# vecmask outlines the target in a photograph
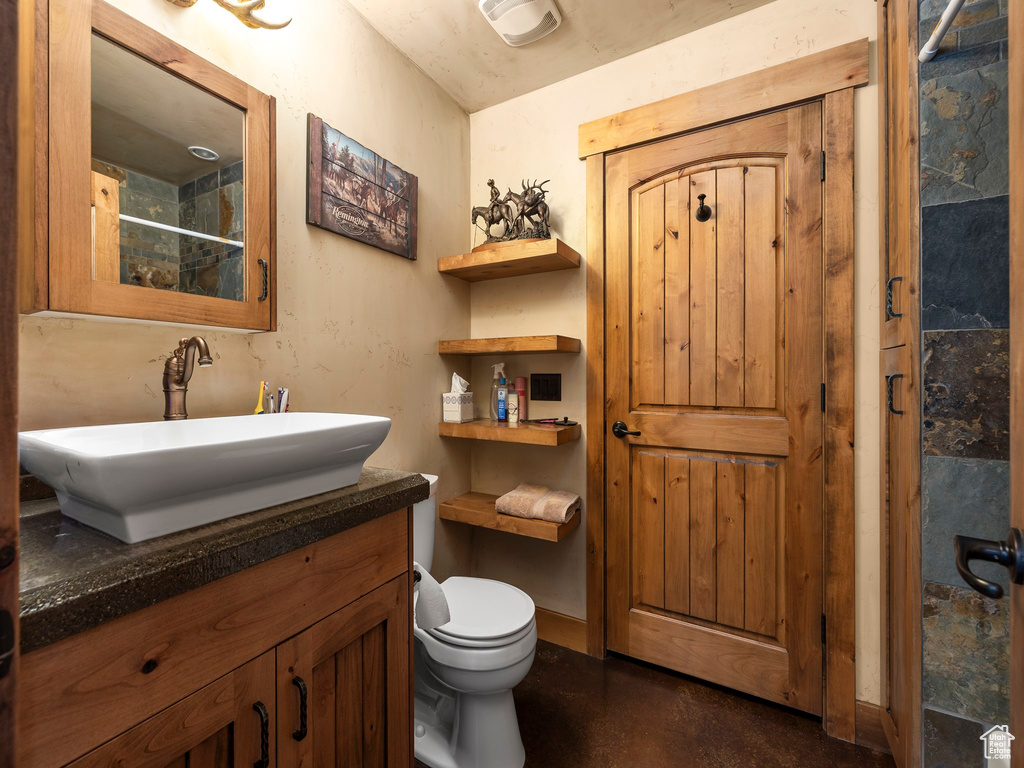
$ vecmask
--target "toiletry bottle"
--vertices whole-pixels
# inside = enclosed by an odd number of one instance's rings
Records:
[[[507,395],[507,408],[508,420],[510,424],[518,424],[519,420],[519,403],[518,392],[510,382]]]
[[[492,385],[490,401],[490,418],[495,421],[499,421],[498,410],[498,396],[499,380],[504,377],[504,369],[505,363],[499,363],[492,366],[494,370],[494,375]]]
[[[517,393],[518,405],[518,419],[525,422],[528,418],[527,407],[527,381],[525,377],[516,377],[515,382],[515,388]]]
[[[497,392],[497,403],[498,421],[503,422],[508,420],[507,404],[508,386],[505,377],[500,377]]]

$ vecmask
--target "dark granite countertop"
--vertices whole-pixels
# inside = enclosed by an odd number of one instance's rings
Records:
[[[357,485],[130,545],[63,516],[53,495],[21,502],[20,581],[21,652],[26,653],[349,529],[425,499],[429,485],[419,474],[365,467]]]

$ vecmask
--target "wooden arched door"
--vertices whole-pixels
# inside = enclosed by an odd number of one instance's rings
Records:
[[[812,103],[606,156],[606,234],[607,424],[625,423],[607,442],[608,648],[816,714],[822,712],[822,550],[823,432],[821,107]]]

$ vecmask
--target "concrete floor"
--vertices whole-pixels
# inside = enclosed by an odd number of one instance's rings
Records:
[[[827,737],[816,718],[648,665],[616,656],[603,661],[540,641],[531,673],[515,691],[520,726],[527,753],[526,768],[698,768],[749,766],[753,768],[893,768],[891,756]]]

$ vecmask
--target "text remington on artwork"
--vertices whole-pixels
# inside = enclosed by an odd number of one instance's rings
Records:
[[[413,260],[417,259],[417,177],[407,172],[328,125],[316,116],[309,114],[308,123],[307,222],[353,239]]]

